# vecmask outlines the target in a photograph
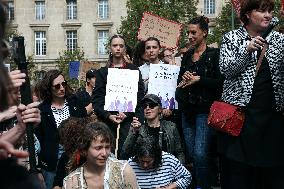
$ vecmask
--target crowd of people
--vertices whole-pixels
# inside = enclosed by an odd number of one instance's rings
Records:
[[[272,15],[275,5],[273,0],[242,0],[240,14],[242,27],[224,34],[220,49],[209,47],[206,42],[209,33],[208,18],[201,16],[193,18],[188,24],[188,41],[186,46],[176,53],[173,49],[163,48],[158,38],[152,37],[138,43],[134,50],[131,50],[123,36],[114,34],[109,41],[109,57],[107,65],[97,70],[91,69],[86,74],[86,86],[75,90],[70,87],[63,73],[57,69],[48,71],[41,80],[36,82],[32,89],[32,103],[23,106],[20,89],[26,81],[26,74],[17,69],[8,73],[4,66],[7,51],[4,46],[0,46],[0,102],[0,188],[7,189],[19,188],[28,189],[68,189],[77,188],[136,189],[140,188],[171,189],[177,188],[188,189],[210,189],[220,183],[221,189],[284,189],[284,152],[281,147],[284,131],[284,35],[280,32],[267,30],[271,24],[277,21]],[[139,71],[139,79],[137,83],[137,104],[132,111],[105,109],[105,99],[110,68],[134,70]],[[177,109],[165,108],[159,94],[148,94],[149,75],[151,64],[167,64],[180,66],[175,95],[178,105]],[[245,117],[240,136],[233,136],[216,130],[208,125],[211,105],[216,101],[221,101],[240,107]],[[29,123],[33,123],[36,148],[37,170],[36,174],[29,172],[29,167],[23,167],[22,163],[29,156],[24,147],[26,142],[25,134]],[[6,27],[5,3],[0,0],[0,40],[4,38]],[[183,57],[180,65],[176,61],[175,55]]]

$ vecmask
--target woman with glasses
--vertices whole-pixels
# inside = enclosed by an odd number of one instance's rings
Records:
[[[147,94],[142,101],[142,106],[144,110],[145,124],[141,124],[135,116],[133,119],[132,126],[125,142],[123,146],[123,150],[122,154],[124,159],[127,159],[133,156],[133,150],[135,142],[138,136],[145,137],[149,135],[153,136],[158,139],[160,147],[164,151],[172,154],[183,163],[185,162],[185,158],[183,149],[181,143],[180,136],[175,124],[169,121],[162,120],[161,118],[162,110],[162,106],[160,98],[156,95],[152,94]]]
[[[120,123],[119,139],[118,150],[118,158],[119,158],[121,151],[122,146],[127,136],[133,116],[137,116],[141,119],[143,119],[142,112],[140,107],[140,103],[144,95],[144,86],[140,72],[139,73],[139,80],[137,84],[138,85],[137,100],[137,106],[133,108],[135,111],[135,115],[131,112],[125,112],[123,108],[119,111],[108,111],[104,110],[106,91],[108,71],[108,68],[126,69],[133,70],[138,70],[137,65],[130,63],[128,63],[128,59],[126,55],[126,42],[121,35],[115,35],[111,37],[109,42],[110,46],[110,57],[107,66],[102,68],[97,71],[96,76],[96,81],[94,90],[93,95],[93,101],[92,101],[95,114],[97,115],[98,119],[104,122],[109,126],[115,137],[116,137],[116,133],[117,127]],[[116,106],[121,105],[118,95],[115,101]],[[115,109],[120,109],[119,107]]]
[[[225,78],[223,89],[222,100],[228,103],[242,107],[244,111],[245,119],[240,135],[236,137],[223,133],[219,133],[218,138],[218,149],[221,156],[220,160],[221,182],[222,189],[284,189],[284,152],[283,148],[284,138],[284,118],[283,114],[284,110],[284,35],[278,32],[274,31],[267,32],[267,28],[276,23],[276,18],[273,18],[273,11],[276,1],[270,0],[243,0],[241,5],[240,16],[243,26],[224,35],[220,51],[220,69]],[[258,66],[259,56],[262,60],[259,67]],[[263,50],[264,56],[260,55]],[[268,34],[266,37],[264,33]]]
[[[84,106],[80,104],[76,96],[72,94],[72,90],[67,83],[62,73],[58,70],[49,70],[45,75],[41,82],[40,91],[40,96],[43,101],[39,106],[41,113],[41,122],[39,126],[35,129],[35,133],[40,143],[41,150],[39,154],[39,165],[42,170],[46,185],[46,189],[51,189],[53,184],[53,179],[55,175],[58,160],[63,152],[63,149],[61,145],[59,145],[59,139],[58,128],[63,120],[67,119],[69,117],[84,117],[88,115]]]
[[[175,65],[174,53],[173,50],[169,49],[170,48],[165,48],[165,50],[164,48],[160,54],[161,58],[161,60],[166,64]]]

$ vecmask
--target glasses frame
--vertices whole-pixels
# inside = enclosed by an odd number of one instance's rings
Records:
[[[153,109],[158,106],[159,106],[159,104],[152,102],[148,102],[143,104],[142,105],[143,109],[146,109],[148,107],[151,109]]]
[[[59,90],[61,87],[61,85],[64,89],[67,85],[67,81],[63,81],[62,83],[58,83],[58,84],[51,86],[53,87],[57,90]]]

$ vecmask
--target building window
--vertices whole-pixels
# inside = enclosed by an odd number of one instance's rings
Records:
[[[204,14],[215,14],[215,0],[204,0]]]
[[[45,2],[43,1],[35,1],[35,8],[36,20],[41,20],[45,19]]]
[[[46,32],[44,31],[36,31],[35,34],[35,55],[39,56],[43,56],[46,55]]]
[[[67,20],[77,19],[77,0],[67,0]]]
[[[108,0],[99,0],[98,3],[98,15],[99,19],[105,19],[109,18],[109,7]]]
[[[77,49],[78,45],[77,47],[77,39],[78,41],[77,35],[77,31],[68,31],[66,32],[67,40],[67,44],[66,42],[67,46],[67,50],[72,52]]]
[[[107,54],[106,44],[107,44],[109,36],[109,31],[107,30],[100,30],[102,31],[98,31],[98,53],[99,55],[103,55]]]
[[[8,20],[10,21],[14,20],[14,2],[12,1],[8,1],[7,4],[7,10]]]

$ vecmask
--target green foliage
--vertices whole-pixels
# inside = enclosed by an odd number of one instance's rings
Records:
[[[208,39],[207,40],[208,44],[214,43],[216,42],[220,45],[223,35],[228,32],[232,30],[232,6],[231,1],[228,1],[222,9],[221,13],[220,14],[216,19],[215,22],[216,22],[216,26],[213,28],[212,33],[208,35]],[[237,17],[235,11],[234,13],[234,29],[239,27],[240,26],[240,22],[238,16]]]
[[[282,15],[281,17],[281,11],[280,13],[281,7],[281,0],[275,0],[274,17],[275,15],[278,19],[279,18],[279,25],[276,29],[277,31],[280,27],[284,27],[284,19]]]
[[[151,12],[161,17],[178,22],[184,24],[188,23],[190,19],[196,16],[196,10],[197,0],[172,0],[168,1],[162,0],[128,0],[126,5],[127,7],[127,16],[122,19],[122,23],[118,31],[118,33],[122,34],[125,38],[129,46],[133,48],[138,41],[137,39],[138,31],[140,24],[142,18],[143,12],[148,11],[146,12]],[[185,32],[183,31],[180,43],[182,46],[185,42]],[[183,28],[186,29],[186,27]]]
[[[59,57],[56,61],[57,63],[57,67],[64,75],[66,80],[67,80],[71,87],[75,88],[80,85],[79,80],[77,79],[70,79],[69,76],[69,62],[74,61],[79,61],[86,60],[84,56],[84,51],[78,48],[74,50],[73,49],[73,53],[72,51],[64,50],[60,53],[59,52]]]

